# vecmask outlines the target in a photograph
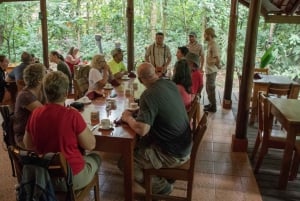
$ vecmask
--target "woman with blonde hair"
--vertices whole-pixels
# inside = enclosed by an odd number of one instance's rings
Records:
[[[104,55],[100,54],[96,54],[93,58],[91,64],[91,68],[89,72],[89,77],[88,82],[89,80],[89,85],[88,92],[94,91],[98,91],[102,89],[108,81],[110,73],[109,67],[105,60],[105,59]]]

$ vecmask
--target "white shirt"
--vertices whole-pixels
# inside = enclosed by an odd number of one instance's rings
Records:
[[[89,82],[89,86],[88,91],[90,91],[97,90],[97,86],[96,83],[101,80],[103,79],[103,73],[99,70],[95,68],[91,68],[89,72],[89,76],[88,80]]]

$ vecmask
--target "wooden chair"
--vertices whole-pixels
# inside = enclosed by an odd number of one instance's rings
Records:
[[[193,144],[190,159],[189,161],[179,167],[172,168],[150,169],[144,169],[145,187],[146,192],[145,197],[145,201],[149,201],[153,199],[172,200],[172,201],[177,200],[192,201],[192,195],[194,176],[194,171],[197,153],[200,143],[204,135],[207,128],[207,114],[205,113],[202,117],[197,127],[193,132]],[[151,181],[151,177],[154,175],[170,179],[178,180],[182,180],[187,182],[187,188],[186,197],[182,197],[169,195],[164,195],[152,194]]]
[[[286,136],[281,129],[276,133],[273,131],[272,133],[272,128],[273,122],[269,122],[269,116],[270,110],[269,112],[270,107],[268,99],[262,92],[260,92],[258,98],[258,114],[259,126],[255,143],[254,150],[253,150],[251,158],[254,159],[261,143],[261,146],[257,162],[256,161],[254,173],[258,172],[261,165],[264,157],[267,153],[269,148],[282,149],[286,148],[285,147],[286,140]]]
[[[296,141],[295,147],[295,151],[294,156],[292,161],[292,165],[290,173],[289,180],[295,180],[297,178],[297,174],[299,169],[300,159],[300,141]]]
[[[85,94],[88,89],[89,84],[88,80],[90,68],[90,66],[75,66],[74,73],[73,86],[74,84],[74,98],[77,99],[78,99],[85,95]]]
[[[269,73],[269,68],[254,68],[254,73],[256,73],[268,75]]]
[[[194,98],[188,111],[187,112],[189,120],[189,121],[191,124],[191,129],[194,130],[196,129],[197,123],[200,119],[200,107],[199,100],[198,96],[194,96],[196,97]]]
[[[74,190],[72,184],[72,172],[65,158],[62,153],[58,153],[54,155],[54,156],[48,168],[49,176],[50,174],[51,179],[60,179],[66,182],[66,184],[68,191],[55,191],[58,200],[63,201],[67,200],[70,201],[82,201],[90,195],[90,191],[93,190],[94,192],[94,197],[95,201],[100,201],[99,188],[99,178],[97,172],[91,182],[86,186],[82,189],[78,190]],[[27,155],[29,151],[19,149],[14,146],[10,146],[9,151],[12,155],[16,166],[16,170],[18,177],[19,184],[22,176],[22,170],[23,166],[21,160],[21,156]]]

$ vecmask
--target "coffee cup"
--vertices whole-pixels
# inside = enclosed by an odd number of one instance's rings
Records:
[[[130,103],[130,108],[133,109],[137,109],[138,108],[138,104],[134,102],[132,103]]]
[[[110,127],[110,119],[102,119],[101,122],[101,127],[104,129],[109,129]]]
[[[116,109],[117,104],[116,106],[116,100],[114,99],[107,99],[106,101],[110,103],[112,109]]]

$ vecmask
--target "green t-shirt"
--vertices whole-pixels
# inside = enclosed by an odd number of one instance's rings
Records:
[[[143,93],[140,98],[140,109],[136,120],[150,125],[151,127],[149,132],[145,138],[151,143],[156,143],[162,150],[167,152],[176,157],[184,157],[190,154],[192,142],[191,132],[187,114],[184,104],[175,83],[169,80],[159,79],[150,87],[146,89]]]
[[[112,73],[114,74],[122,71],[126,71],[126,68],[123,62],[122,61],[118,63],[114,61],[116,60],[113,59],[112,60],[108,62],[108,64],[110,68]]]

